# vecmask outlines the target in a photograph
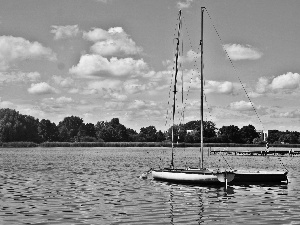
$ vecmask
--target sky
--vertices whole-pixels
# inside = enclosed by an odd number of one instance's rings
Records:
[[[217,128],[230,125],[241,127],[251,124],[258,130],[281,130],[300,131],[300,111],[299,107],[300,87],[300,1],[264,0],[163,0],[26,0],[0,0],[0,108],[10,108],[39,119],[48,119],[57,124],[68,116],[77,116],[83,119],[85,123],[94,123],[119,118],[122,124],[137,131],[142,127],[153,125],[159,130],[167,130],[171,125],[173,71],[178,21],[178,10],[182,9],[182,24],[181,37],[183,41],[179,60],[182,66],[179,74],[175,121],[177,123],[200,119],[200,59],[199,48],[201,27],[201,7],[205,7],[203,49],[205,92],[204,119],[213,121]],[[183,89],[184,103],[180,103],[182,82],[181,74],[183,74]],[[184,121],[182,117],[182,108],[184,108]]]

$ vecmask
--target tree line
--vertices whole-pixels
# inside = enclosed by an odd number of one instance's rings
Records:
[[[172,141],[172,126],[166,131],[157,130],[155,126],[141,127],[139,133],[132,129],[128,128],[121,124],[118,118],[114,118],[110,121],[100,121],[95,124],[89,123],[84,123],[82,118],[75,116],[66,117],[61,121],[57,125],[49,120],[45,119],[40,120],[28,115],[23,115],[15,110],[6,108],[8,109],[0,109],[0,142],[33,142],[37,143],[48,142],[164,142],[168,142]],[[208,121],[203,121],[204,131],[204,143],[240,143],[242,144],[261,143],[262,139],[253,125],[243,126],[241,129],[234,125],[226,126],[217,129],[215,123]],[[174,125],[173,130],[173,142],[184,143],[199,143],[201,138],[200,133],[200,121],[191,121],[184,124]],[[273,131],[266,140],[270,143],[281,143],[300,144],[300,133],[287,131],[286,132],[278,131]]]

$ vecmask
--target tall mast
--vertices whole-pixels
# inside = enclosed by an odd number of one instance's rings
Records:
[[[200,109],[201,123],[201,145],[200,149],[201,153],[201,163],[200,168],[202,168],[204,167],[203,158],[203,124],[203,91],[204,93],[203,88],[203,68],[203,27],[204,29],[203,22],[203,16],[205,8],[206,7],[201,7],[201,42],[200,40],[201,48],[201,105]]]
[[[179,18],[178,31],[178,35],[176,39],[177,41],[176,47],[175,62],[175,67],[174,82],[174,86],[173,93],[174,91],[173,108],[173,117],[172,134],[172,154],[171,163],[171,167],[174,168],[174,124],[175,126],[174,122],[176,107],[176,95],[177,91],[176,87],[177,83],[178,65],[179,51],[180,38],[181,24],[182,23],[181,18],[181,10],[179,10]]]

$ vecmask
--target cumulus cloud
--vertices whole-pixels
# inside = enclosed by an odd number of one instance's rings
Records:
[[[233,95],[237,94],[237,92],[241,89],[241,85],[237,83],[235,83],[228,81],[218,81],[208,80],[204,82],[204,90],[206,94],[213,93],[220,94]],[[200,89],[201,87],[201,81],[199,77],[196,77],[190,81],[189,85],[185,85],[186,90],[188,87],[192,89]],[[186,83],[188,82],[186,81],[185,81]]]
[[[9,101],[2,101],[1,97],[0,100],[0,108],[8,108],[12,109],[16,107],[15,106],[14,103],[13,103]]]
[[[45,112],[42,110],[38,108],[40,107],[35,108],[31,106],[25,105],[21,106],[18,106],[18,110],[21,114],[26,115],[30,115],[36,118],[45,118]]]
[[[56,98],[50,97],[52,98],[44,98],[43,101],[44,103],[53,104],[53,103],[58,104],[63,104],[76,102],[70,97],[61,96],[61,97]]]
[[[136,47],[135,48],[135,44],[132,40],[125,43],[124,40],[108,40],[95,43],[90,49],[93,53],[105,56],[120,55],[118,56],[129,55],[135,55],[141,52],[141,49]]]
[[[262,94],[252,91],[250,92],[248,92],[248,96],[251,98],[257,98],[261,96],[262,96]]]
[[[93,89],[101,91],[106,90],[120,90],[121,88],[122,82],[119,80],[107,79],[103,79],[105,80],[89,82],[88,85],[88,89]]]
[[[31,86],[28,90],[29,93],[32,94],[41,95],[46,94],[57,93],[58,91],[54,88],[52,87],[48,84],[44,82],[40,82],[42,83],[31,84]]]
[[[141,110],[152,109],[152,110],[158,107],[157,103],[153,101],[147,101],[139,100],[135,100],[129,103],[131,104],[128,104],[128,109],[130,109],[137,110],[135,109]]]
[[[179,62],[184,63],[189,63],[194,62],[194,61],[199,59],[200,57],[201,59],[201,54],[194,52],[196,51],[190,50],[185,54],[187,55],[183,56],[180,56],[179,58]],[[171,63],[170,61],[167,63]]]
[[[92,53],[97,54],[104,56],[119,56],[132,55],[136,55],[141,53],[143,49],[136,44],[123,29],[122,27],[114,27],[106,31],[100,28],[95,28],[88,32],[83,32],[83,38],[90,41],[95,42],[95,43],[90,49]]]
[[[79,33],[80,32],[79,29],[78,25],[74,25],[60,26],[53,25],[52,28],[51,33],[55,34],[54,35],[54,39],[57,40],[61,39],[65,39],[77,36]]]
[[[39,80],[41,76],[40,73],[36,72],[31,72],[27,73],[19,71],[17,72],[12,71],[14,72],[0,72],[0,83],[8,83],[25,82],[35,82]]]
[[[122,90],[122,81],[118,80],[110,79],[103,79],[105,80],[100,80],[88,82],[85,88],[81,90],[77,89],[76,92],[74,89],[74,93],[80,93],[80,94],[89,95],[94,95],[99,94],[104,98],[108,98],[121,99],[123,100],[127,98],[127,96],[120,94],[119,94]]]
[[[120,101],[124,101],[128,98],[127,95],[121,94],[117,92],[114,92],[110,93],[112,92],[107,92],[104,96],[104,98],[108,99],[112,99]]]
[[[205,82],[205,92],[207,93],[211,93],[228,94],[235,94],[236,92],[240,87],[240,85],[236,83],[233,83],[228,81],[220,82],[210,80]]]
[[[71,109],[75,102],[72,98],[63,96],[56,98],[50,97],[52,98],[46,98],[42,99],[40,106],[42,109],[44,111],[52,113],[53,112],[60,112],[68,108]]]
[[[248,111],[253,109],[251,102],[239,101],[240,102],[236,102],[230,103],[229,108],[236,111]]]
[[[88,77],[93,76],[106,76],[110,75],[117,76],[123,76],[130,75],[134,76],[139,75],[148,69],[147,65],[143,59],[136,60],[132,58],[123,58],[119,59],[113,56],[110,60],[99,55],[90,55],[89,54],[81,56],[79,63],[71,68],[70,68],[69,72],[78,76]]]
[[[145,101],[141,100],[134,100],[128,107],[128,109],[141,109],[146,107],[147,105],[147,103]]]
[[[100,95],[102,98],[107,99],[111,99],[119,101],[123,101],[127,99],[127,95],[126,94],[122,94],[123,89],[122,86],[122,81],[114,79],[103,79],[105,80],[100,80],[92,81],[87,83],[86,87],[81,90],[78,89],[76,92],[85,95]]]
[[[285,74],[275,77],[272,81],[270,85],[273,90],[280,89],[294,89],[299,88],[300,84],[300,76],[298,73],[294,73],[288,72],[289,73]]]
[[[265,77],[260,77],[256,85],[256,91],[261,94],[267,92],[268,88],[268,87],[270,83],[269,79]]]
[[[125,93],[132,94],[140,93],[143,92],[147,91],[148,94],[156,94],[156,91],[165,88],[165,86],[160,84],[157,82],[150,81],[144,82],[138,79],[131,79],[124,82],[123,86]],[[169,85],[168,86],[169,88]]]
[[[229,57],[233,60],[255,60],[261,58],[263,54],[258,50],[249,45],[244,46],[239,44],[227,44],[223,45],[223,47],[224,51],[226,51]]]
[[[183,9],[191,7],[190,6],[193,1],[194,0],[182,0],[178,2],[177,1],[177,6],[179,9]]]
[[[41,76],[40,73],[36,72],[31,72],[27,73],[22,73],[22,76],[24,76],[30,80],[28,81],[38,81],[36,80],[40,79]]]
[[[180,62],[182,64],[186,64],[191,63],[197,61],[201,58],[201,54],[196,52],[192,50],[188,50],[190,51],[187,51],[186,55],[179,56],[179,58],[178,62]],[[175,60],[175,56],[172,62],[172,60],[166,60],[162,62],[165,67],[169,70],[173,70]]]
[[[128,80],[124,82],[123,87],[124,85],[124,90],[128,93],[133,94],[147,90],[146,89],[146,84],[141,84],[138,79],[130,79],[132,80]]]
[[[74,82],[74,80],[72,78],[68,77],[65,78],[61,76],[56,76],[55,74],[52,78],[56,84],[60,85],[61,87],[68,88],[73,86]]]
[[[125,105],[123,102],[107,101],[105,103],[105,108],[109,110],[114,110],[124,108],[124,104]]]
[[[93,30],[87,32],[83,32],[83,38],[89,41],[95,42],[105,40],[109,38],[109,36],[108,32],[100,28],[93,28]]]
[[[173,71],[169,70],[165,70],[163,71],[159,71],[157,72],[153,71],[149,71],[146,73],[142,74],[142,77],[148,79],[149,81],[156,82],[161,82],[168,81],[169,83],[169,80],[171,77],[173,73]],[[186,74],[187,74],[186,70],[185,73]]]
[[[300,110],[295,110],[288,112],[284,112],[280,113],[276,116],[274,117],[279,118],[300,118]]]
[[[25,60],[28,59],[39,59],[43,58],[52,61],[56,60],[56,56],[52,51],[50,48],[43,47],[41,43],[35,42],[31,42],[21,37],[5,36],[0,36],[0,70],[5,70],[9,69],[11,65],[19,61]]]
[[[57,104],[58,103],[61,104],[71,103],[75,101],[70,97],[69,97],[62,96],[56,99]]]
[[[261,77],[258,81],[256,85],[256,92],[260,94],[271,93],[277,92],[284,91],[290,92],[294,90],[299,89],[300,85],[300,75],[297,73],[288,72],[288,73],[271,78]]]

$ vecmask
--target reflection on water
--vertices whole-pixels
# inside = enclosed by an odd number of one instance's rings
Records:
[[[289,158],[284,156],[281,160],[290,171],[289,176],[290,184],[274,186],[258,185],[229,186],[226,191],[224,186],[210,186],[202,187],[198,186],[169,184],[164,182],[158,182],[151,179],[139,179],[140,175],[151,168],[161,166],[161,162],[166,162],[169,156],[164,148],[65,148],[37,148],[33,149],[0,149],[0,191],[0,224],[128,224],[272,224],[300,224],[299,190],[300,178],[297,168],[300,157]],[[263,168],[272,168],[276,166],[276,158],[250,157],[229,157],[225,159],[235,168],[250,164]],[[187,163],[197,165],[198,161],[194,156],[198,149],[185,149],[177,153],[177,165]],[[209,165],[223,166],[216,155],[206,160]]]

